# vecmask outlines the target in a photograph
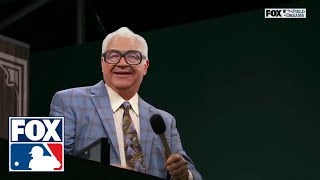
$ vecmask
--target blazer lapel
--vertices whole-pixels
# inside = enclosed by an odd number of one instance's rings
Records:
[[[103,81],[100,81],[100,82],[93,86],[90,97],[93,102],[96,109],[104,127],[108,135],[111,146],[112,145],[116,152],[120,160],[120,156],[118,143],[116,135],[116,129],[115,127],[113,113],[110,102],[106,87],[105,86]]]
[[[139,109],[140,133],[140,142],[143,153],[144,151],[145,163],[147,169],[148,169],[150,161],[151,153],[152,142],[154,137],[154,133],[150,124],[150,118],[152,114],[151,113],[149,109],[150,106],[144,101],[139,97]]]

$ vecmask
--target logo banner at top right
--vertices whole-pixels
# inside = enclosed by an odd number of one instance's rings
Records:
[[[306,18],[306,8],[265,8],[265,18]]]

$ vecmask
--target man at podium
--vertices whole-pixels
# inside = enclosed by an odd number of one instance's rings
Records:
[[[125,27],[123,27],[107,35],[102,44],[101,67],[102,68],[103,80],[92,86],[75,88],[59,91],[53,96],[50,108],[50,116],[65,116],[65,153],[73,155],[101,137],[108,137],[110,144],[110,164],[163,178],[167,178],[183,180],[187,180],[191,179],[198,180],[202,179],[201,175],[196,169],[192,161],[183,149],[178,131],[176,127],[176,120],[172,115],[151,105],[143,100],[138,94],[139,89],[143,79],[147,72],[149,66],[148,51],[148,46],[144,38]],[[170,155],[166,156],[160,136],[155,133],[152,128],[150,122],[150,118],[155,114],[160,115],[163,119],[166,128],[164,133],[166,141],[170,149]],[[168,155],[168,149],[166,151]]]

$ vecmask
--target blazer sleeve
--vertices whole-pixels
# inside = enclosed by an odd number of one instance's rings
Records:
[[[176,121],[174,117],[172,115],[171,132],[171,137],[170,135],[171,141],[171,145],[170,143],[172,153],[177,153],[183,155],[184,159],[188,162],[188,168],[191,173],[192,173],[193,177],[194,180],[202,180],[202,176],[201,175],[196,169],[193,162],[192,162],[191,158],[189,158],[185,151],[183,149],[179,133],[176,126]]]
[[[64,153],[67,154],[72,154],[73,150],[73,146],[75,137],[75,115],[71,107],[71,98],[73,97],[61,91],[56,93],[55,94],[52,99],[50,106],[50,111],[49,116],[63,116],[64,118],[64,145],[65,145],[64,149]]]

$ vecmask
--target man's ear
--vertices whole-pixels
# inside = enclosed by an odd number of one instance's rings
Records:
[[[102,57],[101,58],[101,69],[103,72],[103,67],[104,61]]]
[[[147,73],[147,72],[149,65],[149,59],[147,59],[144,64],[143,67],[144,65],[144,75],[148,74]]]

